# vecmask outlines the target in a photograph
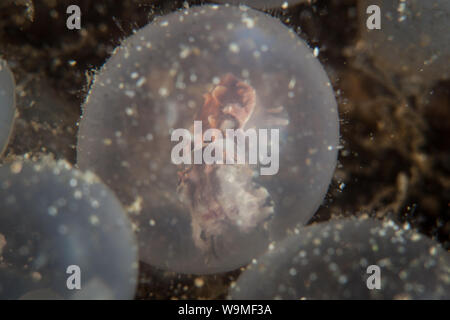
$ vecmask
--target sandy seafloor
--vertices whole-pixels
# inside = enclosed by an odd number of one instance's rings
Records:
[[[424,89],[416,94],[408,94],[391,87],[370,69],[362,67],[361,61],[371,61],[358,49],[362,45],[358,38],[356,0],[317,1],[314,5],[303,4],[283,10],[266,10],[289,26],[293,27],[310,46],[320,48],[319,57],[331,80],[339,104],[341,144],[337,168],[324,203],[310,222],[325,221],[334,217],[368,215],[378,217],[388,216],[400,223],[406,223],[438,241],[448,250],[450,243],[450,82],[424,83]],[[44,154],[51,154],[58,159],[65,159],[74,164],[76,160],[76,138],[82,103],[86,96],[93,73],[100,68],[115,47],[134,30],[146,25],[156,16],[171,12],[187,5],[197,5],[200,1],[165,1],[139,0],[117,1],[81,0],[40,0],[8,1],[0,3],[0,57],[7,60],[16,78],[18,116],[12,136],[2,161],[8,161],[26,154],[29,158],[38,159]],[[225,297],[230,283],[235,280],[241,271],[201,277],[175,274],[158,270],[141,263],[137,299],[173,298],[208,299]],[[78,4],[82,9],[82,31],[70,32],[65,27],[66,9],[69,4]]]

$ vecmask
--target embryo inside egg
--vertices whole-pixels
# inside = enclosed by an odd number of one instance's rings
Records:
[[[80,126],[78,149],[78,164],[80,168],[93,170],[113,189],[126,208],[137,232],[141,260],[158,267],[185,273],[211,273],[232,270],[245,264],[298,225],[306,223],[318,208],[328,187],[335,166],[338,141],[338,119],[336,103],[330,83],[321,65],[301,39],[277,20],[263,13],[245,7],[201,6],[178,12],[159,18],[124,41],[97,75],[83,109],[83,116]],[[234,140],[228,133],[248,133],[248,143],[237,147],[234,153],[226,145]]]

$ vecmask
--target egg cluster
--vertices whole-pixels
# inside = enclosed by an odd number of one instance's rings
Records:
[[[205,275],[242,269],[242,273],[229,289],[230,299],[448,299],[450,292],[450,255],[432,239],[388,219],[333,219],[327,222],[306,226],[322,203],[336,167],[339,148],[339,120],[335,94],[327,74],[317,58],[318,49],[312,50],[294,31],[264,12],[253,9],[286,8],[304,1],[231,1],[217,1],[229,4],[196,6],[161,16],[123,40],[100,70],[95,73],[82,107],[76,150],[76,167],[47,156],[31,161],[28,156],[2,158],[0,168],[0,299],[131,299],[135,295],[138,279],[138,263],[142,262],[163,273]],[[383,32],[360,30],[361,48],[374,59],[377,68],[391,70],[388,79],[405,78],[402,89],[414,87],[448,78],[448,35],[429,20],[444,21],[444,15],[422,15],[431,10],[428,4],[411,1],[411,8],[402,1],[371,1],[390,9]],[[15,117],[15,86],[13,74],[5,63],[0,59],[0,157],[7,145]],[[243,131],[244,160],[234,153],[234,140],[224,134]],[[370,284],[371,270],[381,270],[377,291]],[[413,19],[425,32],[418,34],[404,20]],[[386,57],[393,54],[401,56],[400,62],[392,65]],[[225,146],[232,139],[232,149],[213,149],[217,145]],[[200,276],[193,282],[198,289],[205,284]],[[270,175],[261,174],[268,165],[275,169]],[[449,7],[442,1],[435,1],[447,13]],[[215,161],[206,164],[203,159],[208,153]],[[189,162],[174,160],[175,154]],[[201,126],[200,134],[196,134],[196,124]],[[223,163],[219,155],[233,163]],[[359,1],[363,9],[366,1]]]

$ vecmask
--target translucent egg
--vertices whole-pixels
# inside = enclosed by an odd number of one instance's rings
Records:
[[[63,161],[56,162],[47,159],[42,162],[34,163],[17,162],[0,168],[0,299],[133,299],[137,281],[137,246],[131,226],[119,202],[111,191],[107,188],[91,173],[82,173]]]
[[[15,112],[15,84],[13,75],[6,63],[6,62],[0,59],[0,155],[2,154],[7,144],[12,128]]]
[[[305,3],[309,0],[212,0],[215,2],[224,4],[241,5],[246,5],[253,8],[258,9],[266,9],[279,8],[286,9],[300,3]]]
[[[450,2],[446,0],[434,0],[430,1],[414,0],[407,1],[395,0],[364,0],[359,2],[361,39],[365,50],[373,59],[377,67],[397,81],[399,76],[403,78],[402,82],[406,89],[413,89],[425,85],[429,85],[438,80],[450,78],[450,35],[448,31],[450,26],[448,17],[450,13]],[[381,17],[381,29],[368,30],[366,22],[370,15],[365,12],[370,5],[376,5],[380,7]]]
[[[322,223],[301,229],[298,235],[294,235],[270,247],[268,252],[242,274],[231,290],[231,297],[235,299],[412,299],[448,299],[450,295],[450,255],[435,242],[413,231],[403,229],[392,222],[382,222],[374,220],[345,219]]]
[[[97,75],[85,104],[78,138],[78,164],[80,168],[93,170],[113,189],[126,208],[136,227],[140,251],[140,259],[154,266],[184,273],[211,273],[232,270],[245,264],[264,250],[271,241],[282,237],[297,224],[304,224],[310,219],[320,204],[331,180],[336,161],[338,140],[338,115],[333,91],[323,68],[303,41],[277,20],[263,13],[244,7],[215,6],[196,7],[160,18],[125,40]],[[231,139],[225,134],[229,128],[233,132],[253,130],[254,135],[244,150],[245,164],[237,164],[230,152],[223,153],[236,164],[205,164],[205,154],[211,146],[222,146],[210,154],[219,155]],[[186,142],[181,153],[192,161],[200,154],[200,163],[183,166],[173,156],[182,141],[179,130],[192,137],[194,146]],[[213,143],[196,144],[196,123],[201,125],[206,138],[206,129],[220,131]]]

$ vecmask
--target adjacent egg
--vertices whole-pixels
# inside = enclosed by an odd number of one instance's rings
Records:
[[[230,292],[232,298],[237,299],[450,299],[450,255],[435,242],[411,230],[404,230],[392,222],[382,222],[374,220],[345,219],[322,223],[301,229],[299,233],[271,246],[268,252],[242,274]]]
[[[131,226],[119,202],[111,191],[106,187],[91,173],[82,173],[63,161],[54,162],[48,159],[38,163],[18,162],[0,168],[0,299],[130,299],[134,297],[137,279],[137,246]]]
[[[450,13],[450,2],[446,0],[432,0],[428,1],[414,0],[405,1],[399,0],[363,0],[358,3],[360,14],[360,30],[361,38],[364,49],[373,59],[377,67],[392,78],[394,83],[398,82],[399,77],[405,89],[410,91],[421,86],[430,86],[433,82],[450,78],[450,36],[449,31],[450,25],[448,17]],[[369,17],[374,15],[374,11],[366,12],[370,5],[377,5],[380,9],[380,29],[368,29],[367,24]]]
[[[302,225],[310,219],[320,204],[329,185],[336,163],[338,140],[338,118],[336,102],[328,77],[310,49],[297,35],[277,20],[263,13],[248,8],[212,5],[192,8],[162,17],[137,32],[122,43],[96,76],[85,104],[78,138],[78,166],[96,172],[109,187],[113,189],[127,210],[136,227],[141,260],[158,267],[184,273],[211,273],[232,270],[245,264],[265,250],[269,242],[283,237],[298,224]],[[243,149],[244,160],[241,165],[229,149],[222,153],[228,142],[236,140],[227,136],[227,130],[236,133],[240,130],[249,133]],[[215,157],[224,156],[232,160],[229,164],[206,163],[207,155]],[[215,136],[206,141],[207,129],[213,130]],[[195,137],[206,138],[198,143]]]
[[[0,59],[0,156],[6,147],[12,129],[15,113],[15,84],[13,75],[6,63],[6,62]]]

